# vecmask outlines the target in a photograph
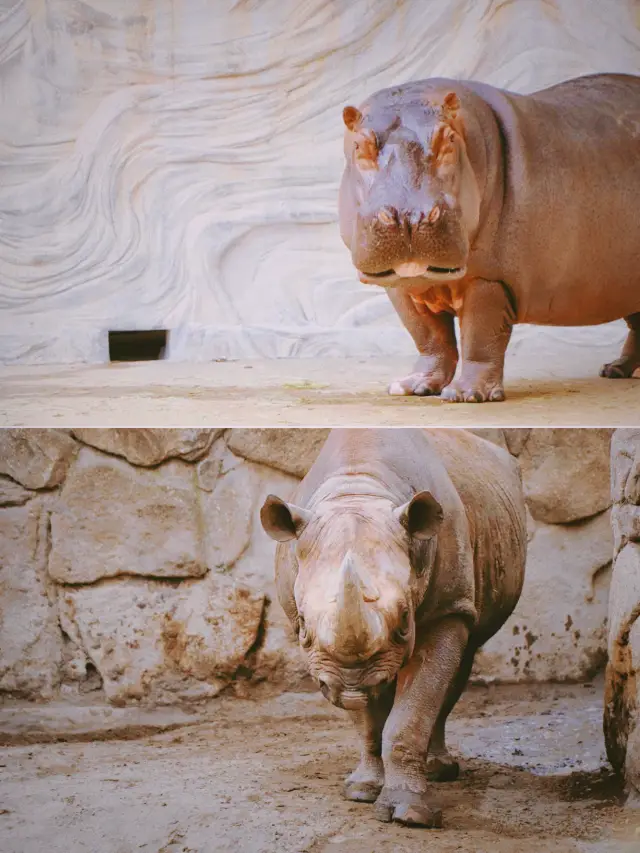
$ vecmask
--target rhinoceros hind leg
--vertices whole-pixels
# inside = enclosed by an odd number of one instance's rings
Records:
[[[625,318],[630,330],[628,334],[620,357],[612,362],[604,364],[600,370],[600,376],[614,379],[635,377],[640,379],[640,313],[636,313]]]

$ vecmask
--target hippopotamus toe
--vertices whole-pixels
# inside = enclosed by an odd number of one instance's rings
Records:
[[[415,372],[401,379],[393,381],[389,386],[388,393],[393,396],[435,396],[440,395],[447,382],[447,378],[443,375],[434,372],[428,373]]]
[[[500,384],[486,382],[473,386],[469,386],[459,380],[452,382],[443,389],[441,395],[441,399],[446,402],[484,403],[485,402],[503,402],[505,398],[504,387]]]

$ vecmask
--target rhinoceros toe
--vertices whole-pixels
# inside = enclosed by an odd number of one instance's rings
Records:
[[[383,789],[374,807],[374,814],[377,819],[383,822],[396,822],[406,826],[411,826],[431,828],[442,828],[442,810],[429,804],[427,795],[404,790]]]

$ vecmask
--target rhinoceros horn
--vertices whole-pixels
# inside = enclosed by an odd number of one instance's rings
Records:
[[[352,551],[348,551],[344,558],[339,571],[335,617],[333,625],[333,645],[337,651],[349,655],[358,655],[371,649],[374,644],[382,626],[380,615],[369,607],[367,602],[376,600],[379,596],[376,590],[364,583],[358,570],[356,559]]]

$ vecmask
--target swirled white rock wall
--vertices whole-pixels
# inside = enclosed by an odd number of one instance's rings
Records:
[[[381,291],[358,284],[336,228],[337,186],[342,169],[340,108],[380,87],[429,75],[471,77],[526,92],[577,75],[600,70],[639,71],[640,37],[637,4],[630,0],[520,0],[511,3],[494,0],[354,0],[350,4],[317,0],[0,0],[0,358],[4,361],[105,361],[108,329],[170,328],[169,359],[301,355],[410,353],[413,347]],[[623,334],[619,323],[590,330],[517,329],[520,345],[553,341],[567,347],[617,343]]]

